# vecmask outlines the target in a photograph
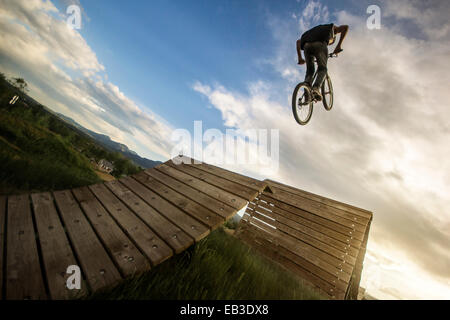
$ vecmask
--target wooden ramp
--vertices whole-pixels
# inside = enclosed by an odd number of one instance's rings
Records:
[[[372,216],[371,212],[313,194],[270,180],[265,180],[272,192],[264,192],[251,201],[238,227],[236,236],[266,256],[298,275],[330,298],[335,299],[357,299],[363,263]]]
[[[116,284],[125,278],[148,270],[187,248],[203,238],[252,201],[267,187],[266,183],[206,164],[175,165],[171,160],[159,166],[120,180],[75,189],[26,195],[0,196],[0,299],[66,299],[81,293],[77,290],[69,290],[66,286],[68,265],[79,265],[83,277],[81,294]]]
[[[146,271],[179,253],[203,238],[248,204],[246,212],[235,235],[257,250],[295,273],[333,299],[357,299],[364,255],[372,216],[371,212],[316,195],[269,180],[260,181],[207,164],[177,164],[180,160],[191,163],[191,159],[183,157],[174,159],[156,167],[132,176],[109,182],[69,190],[10,196],[0,196],[0,299],[67,299],[117,284],[123,279]],[[67,290],[67,268],[72,265],[80,266],[82,276],[82,290]]]

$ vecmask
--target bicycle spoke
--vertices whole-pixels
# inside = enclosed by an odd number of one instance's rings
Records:
[[[304,93],[298,100],[298,104],[300,108],[301,109],[303,105],[302,100],[303,102],[304,95]]]
[[[295,97],[293,97],[292,105],[295,118],[299,124],[306,124],[309,120],[311,115],[312,109],[312,104],[313,102],[309,99],[306,98],[311,96],[308,88],[304,86],[300,86],[295,92]]]

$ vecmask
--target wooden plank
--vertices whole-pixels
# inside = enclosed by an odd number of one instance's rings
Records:
[[[251,225],[244,222],[242,232],[238,234],[238,238],[243,240],[252,247],[257,249],[262,254],[277,262],[282,266],[288,270],[295,273],[303,279],[309,282],[322,290],[331,297],[337,294],[343,296],[348,285],[347,283],[339,280],[336,276],[326,272],[302,258],[294,254],[285,248],[267,240],[265,233]]]
[[[352,286],[348,291],[348,298],[353,299],[357,299],[357,294],[359,290],[360,281],[361,279],[361,275],[363,267],[363,263],[365,255],[369,232],[371,224],[371,220],[367,227],[366,231],[361,250],[360,251],[357,260],[356,266],[353,274],[352,275]]]
[[[5,239],[6,231],[5,233],[6,223],[6,206],[7,200],[6,196],[4,196],[0,195],[0,300],[4,299],[3,298],[3,274],[4,270],[3,268],[4,264],[5,248]]]
[[[267,239],[274,242],[279,245],[280,243],[291,244],[294,248],[296,243],[299,247],[299,248],[310,254],[312,254],[315,256],[313,247],[291,236],[287,235],[283,233],[278,230],[273,226],[272,227],[263,221],[257,218],[252,214],[245,212],[243,217],[252,227],[256,227],[260,230],[265,232]],[[328,255],[327,253],[323,252],[325,255],[325,259],[329,258],[330,260],[326,262],[335,267],[340,263],[340,260]],[[315,257],[320,258],[321,257]]]
[[[225,191],[217,187],[203,181],[183,172],[176,169],[177,168],[165,165],[161,165],[155,168],[155,169],[164,174],[172,177],[177,180],[198,190],[216,199],[221,202],[226,204],[238,210],[244,207],[247,203],[247,201],[231,193]]]
[[[191,217],[213,230],[215,229],[224,223],[225,219],[208,208],[203,206],[168,187],[156,179],[142,172],[141,173],[134,175],[133,178],[138,181],[153,192],[154,192],[172,204],[186,213]]]
[[[210,229],[206,226],[189,215],[185,212],[173,205],[168,201],[156,193],[129,176],[119,181],[123,184],[148,204],[189,235],[196,241],[198,241],[202,239],[210,233]]]
[[[46,278],[48,284],[50,297],[52,299],[63,299],[74,298],[77,294],[80,296],[87,292],[84,290],[71,290],[67,289],[66,283],[69,276],[66,272],[69,266],[78,264],[70,246],[70,244],[54,205],[53,198],[49,192],[45,192],[31,195],[35,220],[39,238]]]
[[[116,181],[111,181],[104,184],[139,217],[166,243],[177,253],[182,252],[194,243],[194,240],[180,228],[174,224],[145,202],[124,185]]]
[[[136,244],[142,252],[146,255],[153,265],[156,265],[170,258],[173,254],[172,249],[159,237],[141,220],[130,210],[108,189],[102,184],[96,184],[89,187],[95,195],[116,221]]]
[[[333,246],[329,242],[325,241],[328,239],[334,241],[325,235],[318,233],[311,236],[312,232],[306,228],[299,230],[291,227],[282,223],[266,214],[259,211],[248,208],[247,213],[253,217],[262,221],[270,224],[277,228],[278,231],[280,231],[280,235],[287,234],[316,248],[322,250],[335,257],[339,259],[347,261],[354,266],[355,257],[350,257],[347,259],[348,254],[345,246],[337,248]]]
[[[277,200],[273,198],[266,196],[266,193],[264,193],[259,196],[259,200],[266,201],[271,207],[273,204],[273,211],[283,215],[287,214],[288,212],[291,216],[288,218],[293,219],[294,215],[321,225],[325,227],[329,228],[346,236],[354,238],[361,242],[364,236],[362,232],[355,231],[352,227],[347,227],[335,222],[325,218],[316,215],[312,213],[307,211]]]
[[[356,262],[356,258],[352,257],[347,254],[347,248],[342,248],[338,249],[332,246],[325,242],[328,238],[322,234],[315,234],[320,238],[319,240],[311,236],[308,231],[302,230],[297,230],[290,227],[281,223],[276,220],[272,220],[260,214],[256,211],[253,211],[252,216],[262,221],[270,224],[277,228],[280,236],[286,234],[327,253],[328,254],[333,256],[340,260],[353,266]]]
[[[313,273],[305,269],[300,267],[295,263],[287,258],[282,254],[280,254],[280,261],[284,267],[299,275],[299,276],[322,289],[330,295],[332,299],[338,299],[340,300],[345,298],[345,292],[331,285]]]
[[[140,252],[116,223],[105,209],[90,191],[88,187],[73,189],[72,191],[99,238],[121,272],[122,275],[126,277],[141,273],[150,269],[151,267],[149,262]]]
[[[362,232],[368,223],[369,219],[357,216],[340,209],[335,208],[304,197],[298,196],[282,190],[277,189],[276,193],[272,194],[268,194],[280,200],[288,203],[293,204],[299,207],[307,210],[314,213],[320,211],[327,214],[328,218],[345,225],[348,223],[354,224],[356,229]]]
[[[326,205],[321,204],[311,200],[294,195],[284,191],[279,190],[273,194],[266,193],[266,195],[305,210],[328,219],[359,231],[363,233],[368,221],[368,219],[358,218],[341,210],[335,209]]]
[[[319,292],[325,297],[332,299],[334,299],[335,287],[325,282],[310,272],[295,264],[284,256],[280,255],[278,246],[272,246],[270,242],[262,240],[254,236],[249,232],[245,232],[240,235],[239,239],[249,246],[259,254],[272,262],[276,263],[284,270],[291,273],[296,277],[300,278],[303,284],[309,285]]]
[[[194,201],[195,201],[214,212],[218,215],[222,217],[227,220],[233,216],[238,210],[206,194],[175,179],[170,176],[166,175],[155,169],[150,169],[145,171],[145,173],[155,179],[176,191],[180,193]]]
[[[264,253],[267,251],[276,251],[277,256],[282,256],[296,264],[301,268],[321,279],[321,281],[327,281],[327,287],[331,288],[335,287],[345,293],[349,283],[339,280],[337,276],[326,271],[309,262],[303,258],[290,251],[282,246],[278,245],[276,241],[268,242],[267,236],[264,232],[246,223],[243,224],[242,232],[237,236],[240,238],[246,234],[255,238],[259,242],[263,244],[262,253]],[[334,293],[332,291],[328,293]]]
[[[355,259],[358,253],[358,249],[354,247],[348,242],[343,242],[330,237],[328,233],[322,233],[303,225],[293,221],[285,218],[276,213],[272,212],[267,215],[275,219],[280,224],[278,228],[286,233],[291,228],[295,230],[303,233],[331,246],[347,255],[351,256],[351,260]]]
[[[272,211],[273,218],[275,218],[284,223],[288,225],[295,224],[293,225],[300,224],[310,228],[314,230],[327,235],[334,239],[347,244],[349,243],[354,249],[359,250],[360,244],[361,246],[361,241],[356,239],[350,239],[350,235],[346,235],[340,232],[335,231],[331,228],[307,219],[302,217],[302,216],[291,213],[281,208],[270,205],[266,202],[262,201],[258,201],[258,206],[259,206]],[[307,213],[305,213],[309,216],[315,216]]]
[[[302,196],[339,209],[345,210],[365,218],[372,218],[372,212],[358,207],[329,198],[324,197],[307,191],[292,187],[270,179],[266,179],[265,181],[270,185],[298,195]]]
[[[242,218],[242,220],[246,221],[247,222],[254,227],[256,227],[260,230],[265,232],[268,236],[268,240],[272,241],[276,238],[275,234],[276,232],[275,228],[263,223],[259,220],[256,219],[251,215],[246,212],[245,212]]]
[[[339,278],[341,278],[346,282],[350,281],[350,276],[352,272],[352,268],[348,265],[343,264],[337,259],[328,254],[317,249],[290,236],[284,234],[281,237],[278,230],[272,229],[267,233],[268,239],[275,241],[278,245],[282,246],[288,250],[330,273],[335,275]],[[264,224],[263,224],[249,216],[248,221],[253,224],[261,228],[265,228]]]
[[[181,164],[182,165],[176,165],[169,161],[168,164],[173,167],[180,171],[182,171],[207,183],[213,185],[222,189],[238,196],[248,201],[253,200],[258,194],[258,192],[254,190],[244,186],[225,179],[219,177],[201,170],[193,166]]]
[[[54,197],[62,219],[70,240],[79,260],[82,269],[89,285],[93,291],[116,284],[120,281],[121,277],[119,272],[111,259],[105,250],[72,194],[70,190],[54,191]]]
[[[190,162],[193,164],[187,164],[196,168],[215,175],[245,186],[258,192],[262,192],[267,185],[265,182],[233,172],[222,168],[205,163],[198,164],[194,164],[194,162]]]
[[[346,245],[350,245],[353,250],[359,250],[359,246],[361,245],[361,241],[356,239],[351,239],[351,235],[346,235],[336,231],[328,227],[322,225],[310,220],[304,218],[298,215],[293,214],[285,210],[270,205],[262,201],[258,201],[258,206],[264,208],[262,213],[268,212],[271,217],[278,220],[282,223],[295,228],[300,225],[320,233],[325,234],[329,237],[333,239],[333,241],[337,241]],[[269,212],[266,210],[270,210]]]
[[[334,286],[344,294],[348,287],[348,283],[346,283],[335,276],[317,267],[306,260],[297,255],[282,247],[279,247],[279,254],[289,260],[323,280],[327,282],[330,286]]]
[[[28,195],[17,195],[8,197],[7,218],[7,239],[6,244],[7,248],[6,271],[6,299],[11,300],[32,300],[47,299],[47,296],[40,263],[30,204]]]
[[[331,220],[326,217],[320,216],[305,210],[278,200],[272,197],[266,193],[264,193],[259,196],[259,198],[273,204],[277,207],[275,208],[280,208],[289,212],[300,216],[304,218],[315,222],[331,228],[336,231],[357,239],[361,241],[365,235],[360,231],[356,231],[352,225],[348,226],[343,225]],[[276,209],[273,210],[276,211]]]
[[[240,232],[236,234],[237,238],[241,240],[251,248],[271,261],[276,263],[285,270],[292,272],[295,276],[299,276],[303,283],[311,285],[315,289],[320,291],[325,297],[332,298],[333,296],[332,286],[328,284],[322,285],[321,281],[315,279],[315,276],[308,271],[303,269],[299,266],[294,264],[285,257],[280,255],[280,248],[284,249],[257,235],[262,232],[246,223],[241,220],[240,227]]]
[[[278,246],[274,245],[266,239],[261,239],[255,236],[255,234],[250,231],[247,227],[239,234],[238,239],[243,241],[252,248],[256,249],[261,254],[274,261],[276,261],[278,257],[277,258],[278,252]]]
[[[349,281],[353,270],[353,266],[333,257],[329,254],[321,251],[315,248],[310,245],[298,241],[294,238],[290,236],[283,235],[282,238],[277,232],[277,239],[282,246],[294,253],[298,256],[300,251],[302,252],[302,257],[311,262],[321,267],[326,264],[332,266],[337,269],[333,270],[338,278],[343,279],[347,282]]]
[[[363,215],[359,214],[355,214],[352,210],[348,210],[348,209],[342,206],[341,207],[333,204],[332,202],[324,200],[326,198],[315,196],[317,197],[311,197],[304,194],[293,193],[289,191],[282,189],[277,186],[271,185],[271,189],[275,195],[281,192],[286,193],[292,196],[297,199],[303,199],[319,207],[325,206],[330,212],[339,216],[344,217],[350,220],[354,221],[365,226],[371,217],[364,213]]]
[[[354,265],[354,261],[358,253],[357,249],[353,248],[346,242],[342,242],[330,237],[326,234],[316,231],[310,228],[278,215],[276,213],[265,210],[258,206],[250,204],[248,208],[253,209],[253,212],[258,219],[261,214],[267,216],[272,219],[275,219],[273,225],[278,229],[294,236],[299,232],[303,233],[308,238],[298,238],[303,241],[309,242],[308,237],[311,237],[327,245],[328,245],[342,253],[344,256],[348,254],[352,257],[351,260]],[[263,215],[261,218],[262,220],[267,219]]]

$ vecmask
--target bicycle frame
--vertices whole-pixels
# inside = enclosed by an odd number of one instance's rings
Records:
[[[318,71],[318,67],[316,66],[315,66],[315,71],[313,75],[311,83],[313,84],[315,82],[317,75]],[[330,58],[334,58],[338,56],[339,55],[335,54],[331,53],[332,54],[328,54],[329,59]],[[314,63],[317,64],[317,60],[318,59],[314,58]]]

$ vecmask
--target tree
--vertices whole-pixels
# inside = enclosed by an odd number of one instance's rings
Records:
[[[24,79],[22,78],[14,78],[11,80],[13,80],[12,84],[21,91],[24,92],[28,90],[28,85]]]

